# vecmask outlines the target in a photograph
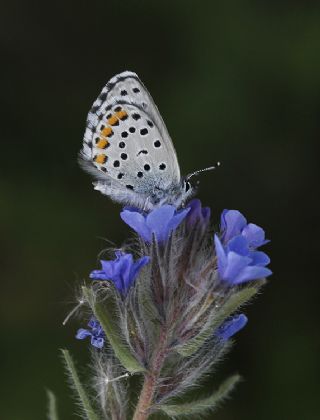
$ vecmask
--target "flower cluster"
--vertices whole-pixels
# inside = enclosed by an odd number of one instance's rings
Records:
[[[91,345],[100,351],[92,351],[97,379],[97,392],[100,396],[102,418],[112,418],[112,409],[125,414],[129,394],[121,380],[130,373],[141,373],[145,378],[134,418],[146,419],[148,414],[159,410],[172,417],[186,411],[179,406],[175,409],[171,399],[179,396],[196,384],[221,358],[232,342],[231,338],[247,324],[248,318],[238,309],[256,293],[263,282],[258,281],[270,275],[269,256],[257,249],[267,243],[264,230],[253,223],[249,223],[238,210],[224,210],[221,216],[220,229],[213,234],[210,222],[210,209],[202,206],[200,200],[194,198],[183,209],[167,204],[147,212],[136,208],[125,207],[119,216],[137,235],[134,248],[126,247],[126,252],[116,249],[114,259],[101,261],[101,268],[90,272],[91,285],[84,288],[84,299],[92,313],[87,329],[81,328],[76,335],[76,339],[90,338]],[[212,397],[212,401],[225,397],[231,390],[238,377],[232,377],[227,384],[222,385],[223,393]],[[197,405],[200,413],[209,404],[207,400],[192,403],[191,418]],[[109,393],[106,383],[113,387],[113,391]],[[146,394],[151,397],[146,401]]]
[[[266,266],[270,261],[269,257],[263,252],[257,250],[257,248],[267,243],[264,230],[260,227],[247,221],[243,215],[237,210],[224,210],[221,216],[220,233],[214,235],[214,241],[217,260],[217,271],[221,282],[231,286],[269,276],[272,272]],[[145,242],[150,244],[154,238],[159,245],[166,242],[171,234],[185,219],[187,228],[191,229],[198,225],[205,226],[209,225],[210,213],[210,208],[202,208],[200,200],[194,198],[185,209],[177,210],[173,205],[165,205],[155,209],[149,213],[145,213],[135,208],[126,208],[121,212],[120,216]],[[115,254],[116,258],[110,261],[101,260],[102,270],[95,270],[90,273],[90,278],[94,280],[109,281],[113,283],[115,287],[122,296],[126,297],[130,288],[134,283],[142,268],[150,262],[150,256],[144,256],[135,261],[132,254],[116,250]],[[225,340],[229,338],[246,325],[247,319],[243,313],[225,321],[216,332],[217,336]],[[97,320],[92,318],[88,324],[92,331],[80,329],[75,338],[82,339],[91,335],[91,343],[94,347],[101,348],[104,343],[103,331]]]

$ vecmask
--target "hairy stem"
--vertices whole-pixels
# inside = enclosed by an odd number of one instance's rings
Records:
[[[149,417],[150,411],[150,407],[152,406],[154,397],[156,390],[162,367],[167,354],[167,330],[163,327],[160,332],[159,343],[157,351],[154,355],[151,363],[151,367],[145,375],[144,383],[142,388],[137,406],[134,415],[133,420],[145,420]]]

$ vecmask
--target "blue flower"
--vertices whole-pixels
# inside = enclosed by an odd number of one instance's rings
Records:
[[[248,319],[244,314],[240,314],[231,318],[226,321],[220,326],[216,332],[216,335],[220,338],[224,340],[227,340],[239,331],[247,324]]]
[[[89,328],[90,327],[91,331],[87,329],[79,329],[76,335],[76,338],[81,340],[86,338],[87,337],[91,337],[91,345],[95,347],[100,349],[103,347],[105,339],[105,335],[103,330],[99,322],[98,322],[93,316],[88,323]]]
[[[151,243],[153,235],[155,235],[156,239],[159,243],[167,240],[172,230],[176,229],[186,216],[190,210],[190,208],[183,209],[178,211],[173,205],[167,204],[153,210],[148,214],[141,213],[139,210],[131,208],[125,208],[120,215],[123,221],[126,223],[142,237],[146,242]]]
[[[250,251],[248,245],[247,240],[243,237],[239,236],[233,239],[225,249],[216,234],[214,239],[217,258],[218,270],[221,280],[225,281],[232,285],[243,283],[252,280],[254,280],[266,277],[272,274],[271,270],[265,267],[270,261],[268,257],[265,253],[257,251]]]
[[[235,210],[226,210],[226,209],[222,212],[221,219],[221,223],[222,241],[226,243],[236,236],[240,235],[244,236],[247,240],[250,247],[256,248],[265,244],[270,241],[265,240],[265,234],[264,230],[260,227],[256,225],[251,223],[247,224],[247,220],[239,211]]]
[[[116,259],[112,261],[101,260],[102,270],[95,270],[91,272],[90,277],[91,279],[100,280],[108,280],[112,281],[117,289],[125,296],[138,275],[141,268],[145,265],[149,263],[151,257],[145,256],[134,262],[132,254],[126,254],[120,251],[115,251]]]
[[[203,209],[199,199],[192,199],[188,204],[187,208],[191,208],[187,216],[186,221],[188,227],[191,228],[197,224],[198,223],[204,226],[206,226],[208,223],[210,219],[211,211],[209,207],[204,207]]]
[[[272,274],[271,270],[265,267],[270,261],[269,257],[263,252],[255,250],[256,248],[263,245],[268,242],[265,238],[265,231],[260,227],[251,223],[247,224],[245,217],[238,211],[234,210],[224,210],[221,217],[221,241],[216,234],[214,239],[217,258],[218,270],[221,279],[233,285],[266,277]]]

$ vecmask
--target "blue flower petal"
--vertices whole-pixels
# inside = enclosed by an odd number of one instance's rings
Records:
[[[146,223],[149,228],[151,232],[155,234],[157,241],[162,242],[166,240],[169,235],[170,231],[169,223],[174,216],[175,211],[175,207],[170,205],[163,205],[163,206],[155,209],[148,214],[146,218]]]
[[[227,248],[228,252],[232,251],[240,255],[244,256],[248,256],[249,254],[249,250],[248,243],[246,239],[246,238],[241,235],[238,235],[229,241]]]
[[[187,216],[187,225],[190,229],[198,223],[205,224],[209,223],[211,212],[210,207],[206,207],[202,208],[201,201],[198,199],[193,199],[188,203],[188,207],[186,208],[190,208],[190,210]]]
[[[254,252],[250,252],[250,258],[252,258],[252,262],[251,265],[258,266],[265,266],[269,264],[270,262],[270,258],[264,252],[258,251],[252,251]]]
[[[88,325],[91,329],[95,329],[100,327],[101,328],[99,321],[94,317],[91,317],[89,321],[88,320]]]
[[[239,211],[235,210],[226,210],[226,209],[222,212],[221,219],[221,230],[223,234],[223,242],[227,242],[235,236],[239,235],[244,227],[248,224],[245,218]]]
[[[249,223],[248,225],[244,227],[242,231],[242,235],[247,239],[249,246],[253,248],[257,248],[263,245],[268,242],[265,238],[265,234],[264,230],[260,227],[252,223]]]
[[[93,346],[100,349],[103,347],[104,343],[104,338],[100,337],[98,337],[92,336],[91,338],[91,342],[92,346]]]
[[[147,226],[145,218],[140,212],[124,209],[120,214],[121,219],[126,223],[135,231],[147,242],[151,242],[152,238],[152,233],[149,227]]]
[[[175,214],[169,222],[168,226],[169,230],[169,234],[172,230],[175,230],[180,224],[187,215],[188,214],[190,210],[189,208],[184,208],[186,209],[181,210]]]
[[[221,279],[222,278],[224,273],[227,266],[227,257],[222,245],[217,235],[216,234],[214,235],[215,249],[217,257],[217,261],[218,269]]]
[[[139,208],[131,206],[127,206],[123,207],[123,210],[127,210],[131,212],[136,212],[141,213],[141,210]]]
[[[218,337],[224,340],[227,340],[239,331],[247,324],[248,318],[243,314],[239,314],[226,321],[218,328],[217,333],[216,333]]]
[[[194,226],[197,222],[198,220],[201,216],[201,203],[199,199],[192,199],[188,204],[188,208],[190,208],[190,211],[187,218],[187,222],[188,226]]]
[[[90,273],[89,277],[92,279],[99,280],[109,280],[111,276],[108,276],[105,271],[101,270],[94,270]]]
[[[252,260],[251,258],[237,254],[236,253],[232,251],[228,253],[227,258],[227,266],[224,272],[222,279],[225,280],[229,281],[231,284],[235,284],[237,278],[238,278],[240,272],[241,274],[244,269],[246,269]]]
[[[86,329],[85,329],[82,328],[77,331],[76,338],[81,340],[89,336],[91,336],[91,332]]]
[[[203,207],[202,209],[202,213],[203,221],[208,222],[210,220],[211,214],[211,209],[208,207]]]
[[[101,266],[102,266],[102,270],[104,273],[106,278],[110,279],[113,278],[115,270],[115,265],[114,261],[100,260]],[[118,257],[117,256],[116,261],[118,261]]]
[[[248,266],[244,268],[234,277],[233,282],[233,284],[238,284],[243,283],[249,281],[261,279],[267,277],[272,274],[271,270],[265,267],[255,266]]]
[[[145,256],[137,260],[133,266],[131,275],[134,281],[139,272],[142,268],[142,267],[146,265],[150,262],[151,258],[149,256]]]
[[[116,274],[114,278],[117,284],[117,288],[125,293],[126,293],[129,288],[129,287],[134,280],[131,275],[131,271],[134,264],[133,256],[130,254],[123,254],[122,256],[115,261],[115,268]]]

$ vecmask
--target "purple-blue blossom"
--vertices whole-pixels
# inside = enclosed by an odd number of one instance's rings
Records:
[[[95,270],[90,273],[90,278],[96,280],[107,280],[112,281],[117,289],[122,295],[126,295],[130,287],[134,282],[139,273],[143,266],[149,263],[151,257],[145,256],[135,261],[134,260],[132,254],[127,254],[120,251],[115,251],[116,259],[111,261],[100,260],[103,269],[99,270]]]
[[[226,321],[220,326],[216,332],[216,335],[220,338],[224,340],[228,340],[230,338],[243,328],[247,323],[248,319],[244,314],[241,314],[234,316]]]
[[[250,223],[248,225],[246,218],[237,210],[229,210],[225,209],[221,215],[220,227],[222,235],[221,234],[221,239],[223,243],[227,243],[233,238],[239,235],[244,236],[247,240],[250,247],[256,248],[261,246],[265,244],[270,241],[265,239],[265,234],[264,230],[260,227],[254,224]]]
[[[105,339],[105,335],[103,330],[99,322],[93,317],[89,320],[88,325],[90,329],[91,330],[81,328],[77,331],[76,338],[81,340],[87,338],[87,337],[91,337],[91,345],[95,347],[100,349],[103,347]]]
[[[221,280],[225,281],[232,285],[238,284],[266,277],[272,274],[271,270],[265,267],[270,263],[269,257],[263,252],[255,250],[256,248],[268,242],[265,238],[264,230],[260,227],[252,223],[248,224],[245,218],[239,211],[233,210],[226,210],[222,213],[221,220],[221,241],[217,234],[214,238],[218,269]]]
[[[120,215],[123,221],[128,224],[131,228],[141,236],[144,241],[151,243],[154,235],[158,243],[164,242],[168,239],[171,232],[177,228],[187,215],[191,208],[186,208],[178,211],[173,205],[166,204],[158,208],[153,209],[150,213],[146,214],[136,209],[130,208],[124,208]]]
[[[207,226],[210,220],[211,211],[209,207],[202,207],[201,202],[199,199],[192,199],[188,204],[187,208],[191,209],[190,210],[186,218],[186,223],[189,228],[195,227],[194,226],[198,223],[204,225],[202,226]]]

